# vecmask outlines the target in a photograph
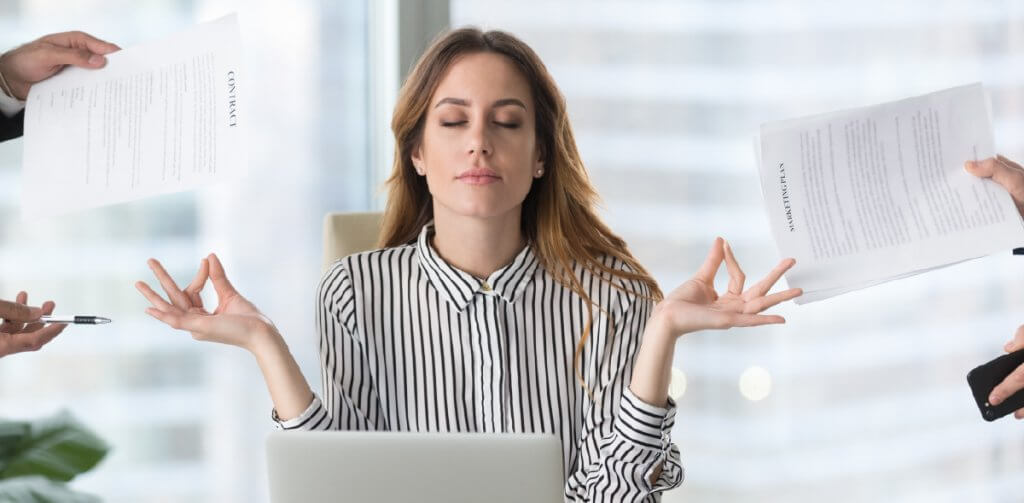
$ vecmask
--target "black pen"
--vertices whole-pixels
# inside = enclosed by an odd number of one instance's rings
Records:
[[[40,317],[40,322],[47,323],[87,324],[104,324],[111,323],[111,319],[97,316],[58,316],[44,315]]]

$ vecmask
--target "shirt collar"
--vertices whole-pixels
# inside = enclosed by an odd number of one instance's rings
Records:
[[[513,303],[525,289],[534,275],[538,262],[531,245],[527,244],[510,263],[491,274],[485,281],[456,268],[444,260],[429,243],[434,233],[433,221],[423,227],[418,238],[417,249],[420,265],[439,294],[460,311],[464,310],[476,295],[497,295],[508,303]]]

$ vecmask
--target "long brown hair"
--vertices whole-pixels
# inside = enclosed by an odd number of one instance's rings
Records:
[[[505,32],[463,28],[440,35],[420,58],[400,90],[391,125],[395,138],[395,150],[392,174],[387,181],[388,195],[380,243],[384,247],[400,246],[415,241],[422,228],[433,219],[432,199],[425,180],[416,173],[410,157],[421,141],[429,103],[443,76],[456,59],[465,54],[486,52],[500,54],[510,59],[529,83],[535,104],[536,133],[544,163],[545,175],[534,181],[522,205],[521,227],[541,266],[557,280],[580,296],[587,303],[588,319],[574,354],[574,369],[578,382],[589,392],[579,367],[579,359],[593,322],[593,303],[572,268],[576,264],[620,290],[660,301],[663,295],[655,281],[629,251],[624,241],[607,227],[594,211],[600,197],[592,186],[577,149],[568,117],[564,98],[537,54],[521,40]],[[650,293],[629,291],[616,284],[613,279],[641,282]],[[602,256],[612,257],[626,264],[626,270],[605,266]]]

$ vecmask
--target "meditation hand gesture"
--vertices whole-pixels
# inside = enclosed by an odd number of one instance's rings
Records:
[[[215,254],[211,254],[202,260],[197,275],[189,286],[182,291],[157,260],[151,258],[148,263],[168,297],[167,301],[140,280],[135,287],[153,304],[145,311],[155,318],[176,329],[189,331],[195,340],[210,341],[233,345],[255,352],[254,345],[266,335],[277,333],[273,323],[235,289],[227,278],[223,267]],[[208,279],[212,282],[218,298],[218,305],[212,313],[204,308],[200,293]]]
[[[803,290],[794,288],[768,295],[769,291],[785,272],[794,265],[795,259],[784,259],[763,279],[744,291],[745,276],[734,256],[730,246],[721,238],[716,239],[705,262],[694,276],[672,291],[656,308],[655,314],[664,322],[672,334],[679,335],[705,329],[724,329],[786,322],[781,316],[760,314],[768,308],[801,295]],[[714,278],[723,260],[726,264],[730,279],[727,290],[720,294],[714,289]]]

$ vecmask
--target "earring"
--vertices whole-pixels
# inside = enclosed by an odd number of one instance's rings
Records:
[[[543,169],[538,169],[537,172],[537,176],[541,176],[543,173]]]

